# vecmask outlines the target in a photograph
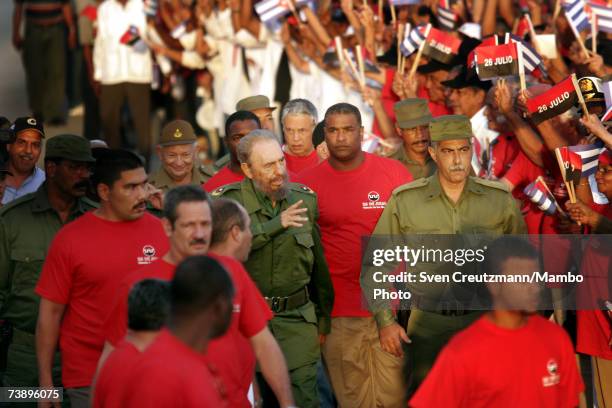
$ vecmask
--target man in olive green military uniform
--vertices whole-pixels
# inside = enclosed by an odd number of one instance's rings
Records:
[[[200,185],[207,181],[210,177],[201,170],[201,166],[195,165],[196,157],[196,136],[192,126],[187,122],[183,120],[173,120],[164,126],[159,143],[157,147],[157,153],[161,163],[161,167],[154,173],[150,176],[150,183],[164,193],[175,186],[192,184]]]
[[[276,108],[277,107],[271,106],[269,98],[263,95],[257,95],[244,98],[237,102],[236,107],[237,111],[243,110],[253,112],[259,119],[261,124],[261,128],[273,132],[275,127],[273,117],[273,113]]]
[[[90,167],[95,161],[91,154],[89,141],[77,135],[59,135],[47,141],[45,161],[46,180],[36,192],[23,196],[0,209],[0,317],[12,330],[7,360],[7,368],[3,381],[5,386],[38,386],[38,378],[34,334],[39,308],[39,298],[34,292],[48,248],[55,235],[62,226],[94,208],[94,204],[85,198],[90,176]],[[60,381],[59,353],[57,354],[54,374]]]
[[[402,162],[412,175],[415,180],[424,177],[429,177],[436,171],[436,165],[429,154],[428,149],[430,144],[429,125],[433,118],[429,109],[427,100],[419,98],[410,98],[395,103],[393,108],[396,116],[396,132],[402,138],[403,142],[396,151],[389,157]]]
[[[238,156],[243,171],[247,177],[241,182],[220,187],[212,193],[213,198],[222,197],[234,199],[243,205],[251,218],[252,248],[245,266],[275,314],[270,323],[270,329],[277,340],[286,358],[296,403],[300,408],[319,407],[316,376],[317,363],[320,358],[320,344],[330,329],[330,315],[333,304],[333,287],[320,240],[320,233],[316,222],[318,211],[315,193],[307,187],[296,183],[289,183],[282,149],[274,134],[265,130],[255,130],[240,140],[238,147]],[[269,389],[258,374],[264,405],[272,401]]]
[[[380,218],[373,235],[388,235],[396,238],[413,234],[517,234],[526,233],[526,228],[518,206],[509,191],[502,184],[470,176],[472,149],[471,143],[472,131],[469,119],[462,115],[451,115],[434,119],[429,127],[432,143],[428,150],[438,169],[432,176],[420,179],[400,187],[395,190]],[[409,393],[413,393],[429,371],[438,353],[451,336],[474,321],[481,314],[460,308],[439,307],[434,301],[422,308],[423,302],[418,302],[419,308],[414,307],[414,299],[406,333],[405,328],[398,324],[388,301],[373,298],[373,289],[378,287],[372,276],[373,270],[366,268],[362,270],[361,285],[377,323],[382,348],[395,355],[403,355],[402,343],[410,343],[406,348],[409,354],[408,374],[411,378]],[[433,286],[419,289],[432,290]]]

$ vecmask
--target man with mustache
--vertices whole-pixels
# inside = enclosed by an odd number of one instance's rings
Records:
[[[252,248],[245,266],[274,313],[274,317],[269,324],[270,329],[277,339],[286,358],[296,405],[304,408],[319,407],[316,376],[318,362],[320,358],[320,344],[330,329],[330,315],[333,302],[333,288],[322,248],[319,229],[316,223],[318,212],[315,193],[307,187],[296,183],[289,183],[283,150],[274,134],[266,130],[253,130],[238,143],[237,154],[246,177],[242,182],[219,187],[212,194],[214,198],[221,197],[234,199],[243,205],[250,217],[253,235]],[[258,380],[265,406],[275,400],[269,386],[258,372]]]
[[[283,407],[293,405],[287,371],[283,356],[277,343],[267,327],[268,320],[272,317],[270,311],[261,295],[239,261],[223,255],[209,253],[213,223],[213,216],[217,219],[217,214],[212,214],[208,196],[199,186],[180,186],[169,191],[165,198],[163,224],[170,243],[170,249],[161,259],[129,274],[122,282],[111,302],[111,311],[106,320],[104,326],[106,345],[99,365],[102,366],[106,357],[114,347],[118,345],[125,336],[127,328],[128,293],[135,283],[144,279],[155,278],[170,281],[174,276],[177,265],[190,256],[208,255],[219,261],[229,273],[236,289],[231,327],[225,335],[211,343],[204,359],[216,367],[225,387],[232,407],[249,407],[247,396],[253,377],[256,357],[266,378],[274,385],[274,389]]]
[[[47,144],[45,159],[46,180],[36,192],[28,194],[8,204],[0,210],[0,317],[4,322],[4,332],[11,333],[7,361],[7,369],[3,381],[6,386],[38,386],[38,373],[34,343],[34,336],[40,298],[33,291],[39,277],[45,256],[53,238],[61,227],[94,208],[94,204],[84,197],[89,180],[90,168],[94,162],[88,141],[80,136],[72,135],[59,135],[49,140]],[[59,353],[56,353],[53,361],[57,384],[59,384]]]
[[[45,174],[43,170],[39,169],[36,165],[41,153],[43,140],[45,136],[42,123],[38,119],[31,117],[21,117],[16,119],[10,129],[12,133],[7,149],[9,157],[8,164],[8,170],[13,174],[6,177],[6,186],[4,195],[2,199],[2,204],[6,204],[15,199],[30,193],[34,192],[38,189],[45,179]]]
[[[59,340],[62,362],[62,381],[73,407],[88,407],[90,388],[99,358],[104,346],[103,323],[108,313],[109,305],[125,275],[143,265],[153,262],[168,250],[168,242],[161,221],[146,212],[147,176],[142,161],[134,154],[129,151],[108,149],[99,155],[92,177],[100,202],[100,209],[89,212],[60,230],[51,243],[35,292],[41,297],[35,335],[39,374],[39,386],[52,387],[55,383],[52,376],[52,362]]]
[[[432,144],[428,149],[439,170],[431,176],[410,183],[395,189],[372,234],[397,238],[412,234],[484,234],[489,235],[526,233],[526,227],[516,202],[505,186],[500,183],[470,176],[470,162],[472,155],[472,129],[469,119],[462,115],[449,115],[434,119],[429,126]],[[375,281],[370,268],[362,270],[361,283],[362,289],[377,322],[381,345],[384,350],[397,356],[403,355],[403,343],[409,343],[410,363],[407,370],[411,378],[408,385],[409,395],[415,391],[431,367],[439,351],[452,335],[479,317],[480,313],[467,310],[459,305],[443,308],[434,300],[435,296],[429,294],[433,286],[417,287],[417,292],[425,293],[422,299],[411,299],[419,308],[412,307],[407,330],[396,322],[389,300],[373,299],[373,289],[379,287]]]
[[[397,120],[396,127],[396,131],[403,141],[398,150],[389,157],[400,161],[408,170],[415,180],[422,177],[428,177],[434,173],[436,169],[436,165],[429,154],[428,149],[430,143],[429,128],[428,126],[433,118],[429,109],[427,100],[419,98],[411,98],[395,103],[394,109]]]

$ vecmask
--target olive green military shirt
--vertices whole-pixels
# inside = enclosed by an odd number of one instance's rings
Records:
[[[323,253],[319,228],[316,222],[318,218],[318,209],[315,193],[307,187],[296,183],[289,183],[289,194],[273,208],[269,199],[256,191],[251,180],[246,178],[241,182],[220,187],[211,193],[213,198],[221,197],[234,199],[244,206],[251,219],[251,228],[253,235],[252,248],[245,266],[253,280],[265,297],[283,297],[292,295],[307,285],[310,297],[315,306],[318,323],[319,332],[325,334],[329,332],[331,325],[330,316],[334,300],[333,288],[328,268]],[[281,223],[281,212],[302,199],[303,207],[307,208],[308,221],[300,228],[292,227],[284,228]]]
[[[411,159],[406,152],[402,144],[399,149],[388,157],[400,161],[406,167],[413,177],[414,181],[415,180],[433,175],[437,168],[437,165],[428,154],[425,164],[423,165]]]
[[[34,289],[37,283],[47,251],[55,235],[63,225],[59,215],[51,206],[48,200],[46,182],[36,192],[23,196],[0,209],[0,318],[9,321],[15,328],[34,334],[38,314],[39,296],[34,293]],[[68,223],[97,206],[86,198],[78,199],[69,217]]]
[[[527,230],[517,202],[503,184],[470,176],[457,203],[453,203],[443,191],[437,173],[427,178],[423,178],[399,187],[395,189],[374,230],[373,235],[400,236],[410,234],[483,234],[487,235],[516,234],[525,234]],[[370,308],[374,313],[379,327],[384,327],[394,322],[389,301],[371,299],[371,294],[376,286],[371,275],[373,271],[365,268],[361,277],[362,290],[370,303]]]
[[[168,174],[162,165],[156,172],[151,175],[149,182],[157,188],[161,190],[165,194],[169,190],[178,185],[175,182]],[[191,180],[191,184],[196,185],[200,185],[204,183],[210,179],[210,177],[202,171],[202,166],[194,165],[192,171]]]

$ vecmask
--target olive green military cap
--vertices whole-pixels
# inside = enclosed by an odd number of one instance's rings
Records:
[[[468,139],[472,139],[472,130],[471,123],[467,116],[463,115],[446,115],[434,119],[429,126],[431,141],[436,142],[447,140]]]
[[[62,134],[51,138],[47,141],[46,146],[45,159],[53,158],[70,160],[80,162],[94,162],[96,161],[91,152],[90,142],[83,137],[70,134]]]
[[[182,120],[173,120],[163,127],[159,143],[160,146],[167,146],[183,144],[190,144],[195,143],[197,139],[193,128],[189,122]]]
[[[429,109],[427,100],[420,98],[409,98],[395,103],[393,107],[395,113],[398,126],[402,129],[408,129],[429,124],[433,118]]]
[[[277,108],[270,105],[269,98],[263,95],[257,95],[255,96],[248,97],[239,101],[236,105],[236,110],[239,111],[239,110],[252,111],[258,109],[269,109],[273,110]]]

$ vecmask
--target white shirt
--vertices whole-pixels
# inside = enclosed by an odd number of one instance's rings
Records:
[[[480,147],[480,155],[478,154],[477,149],[473,149],[472,166],[476,174],[479,175],[482,165],[482,154],[487,151],[490,145],[499,135],[499,133],[488,128],[488,119],[485,114],[486,105],[485,107],[483,107],[475,114],[470,119],[473,135]]]
[[[142,0],[128,0],[124,8],[117,0],[106,0],[98,7],[98,29],[94,45],[94,78],[104,85],[109,85],[127,82],[134,83],[150,83],[152,79],[152,64],[150,52],[142,41],[133,46],[121,44],[120,39],[132,25],[137,27],[141,36],[146,35],[147,27]]]
[[[216,50],[220,53],[207,63],[208,68],[213,75],[213,86],[217,110],[216,117],[218,127],[222,130],[224,121],[223,114],[229,115],[235,111],[235,106],[238,101],[250,95],[249,85],[243,71],[243,64],[241,48],[236,42],[231,19],[231,10],[228,8],[222,11],[215,10],[204,22],[207,34],[206,40],[212,50]]]

